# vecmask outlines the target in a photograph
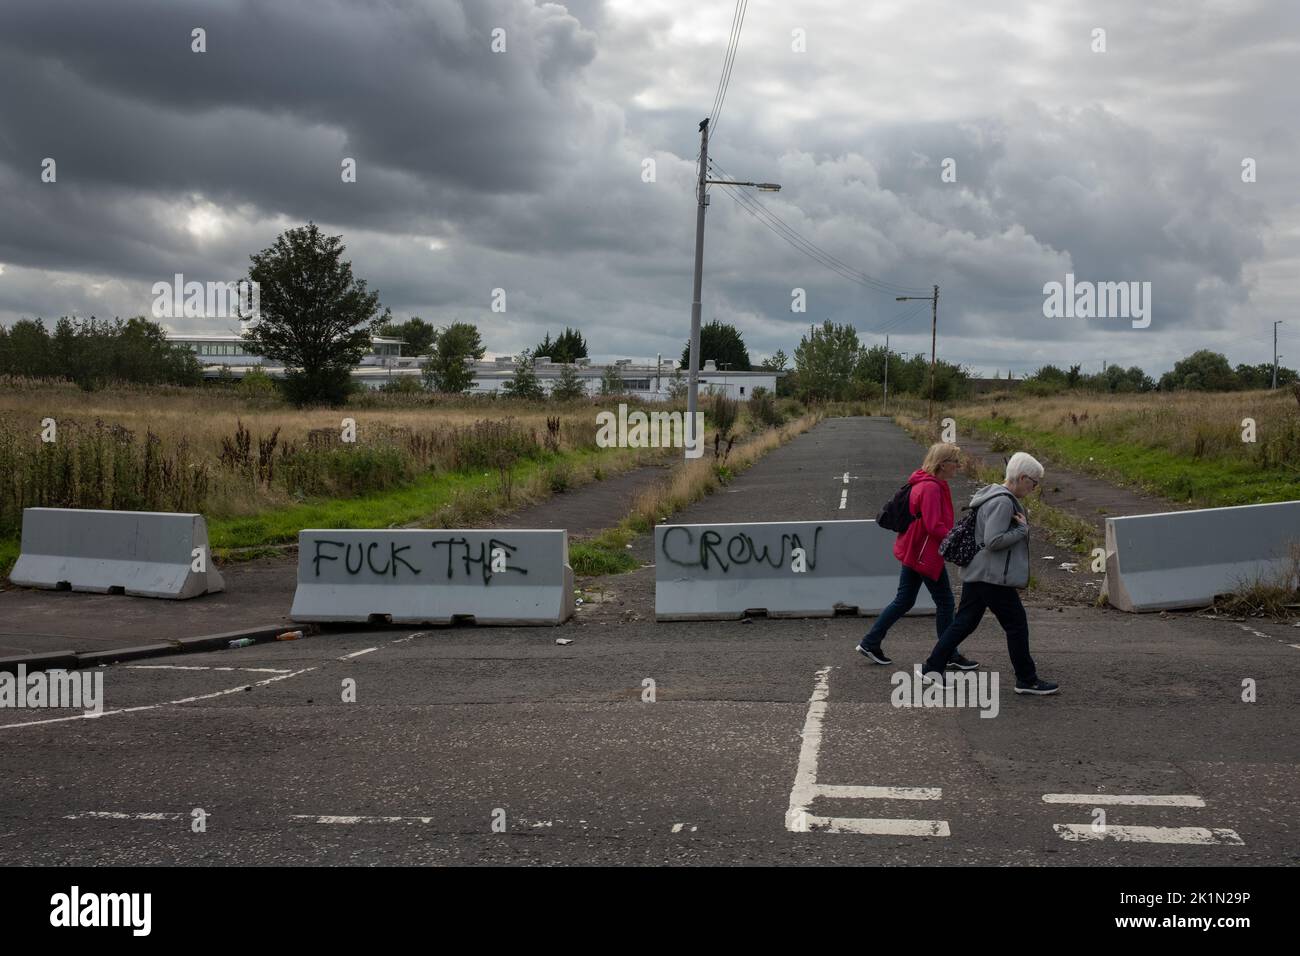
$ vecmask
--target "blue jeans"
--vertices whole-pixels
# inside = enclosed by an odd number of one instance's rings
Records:
[[[927,587],[936,607],[936,632],[941,637],[950,625],[954,617],[955,603],[946,568],[942,569],[938,580],[932,581],[904,564],[901,569],[898,590],[894,599],[881,613],[862,641],[862,646],[871,647],[879,645],[892,625],[914,607],[922,582]]]

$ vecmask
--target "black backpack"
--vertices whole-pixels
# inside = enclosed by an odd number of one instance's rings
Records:
[[[957,522],[939,545],[939,553],[947,561],[961,567],[967,567],[984,545],[976,540],[977,513],[980,507],[1000,494],[994,494],[973,509],[966,508],[967,513]]]
[[[915,515],[910,512],[910,493],[913,485],[910,481],[901,487],[879,513],[876,520],[877,524],[881,527],[900,534],[904,533],[910,525],[919,515]]]

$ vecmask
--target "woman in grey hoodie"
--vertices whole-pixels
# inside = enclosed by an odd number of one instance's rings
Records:
[[[940,681],[947,665],[960,643],[976,629],[986,610],[991,610],[1006,633],[1009,654],[1016,674],[1015,692],[1042,695],[1056,693],[1059,685],[1040,679],[1029,651],[1027,615],[1016,590],[1028,586],[1029,572],[1028,528],[1025,509],[1019,501],[1037,488],[1045,471],[1040,463],[1025,452],[1016,452],[1007,463],[1004,484],[986,486],[973,496],[969,506],[976,510],[975,539],[982,546],[961,573],[962,591],[957,613],[922,667],[923,674],[936,673]]]

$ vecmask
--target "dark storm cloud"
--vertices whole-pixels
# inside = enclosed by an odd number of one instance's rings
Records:
[[[689,309],[696,130],[716,85],[732,4],[667,0],[306,2],[218,2],[5,0],[0,15],[0,316],[145,312],[150,283],[179,271],[201,279],[233,277],[283,229],[311,219],[343,237],[355,266],[396,314],[479,321],[493,351],[515,350],[568,323],[583,326],[596,354],[679,355]],[[1109,0],[1082,8],[1026,3],[975,13],[964,0],[933,0],[849,17],[841,0],[808,0],[796,8],[753,3],[713,156],[732,176],[782,182],[783,193],[757,197],[801,233],[854,267],[904,287],[941,286],[941,347],[954,359],[1001,368],[1129,355],[1158,365],[1198,347],[1233,347],[1239,329],[1294,312],[1300,252],[1290,177],[1300,146],[1282,116],[1295,114],[1296,92],[1272,78],[1296,61],[1295,10],[1263,2],[1140,5]],[[714,188],[706,243],[705,314],[737,322],[755,354],[792,348],[809,323],[831,318],[870,332],[888,328],[905,349],[929,348],[928,315],[891,326],[907,307],[807,260]],[[1042,318],[1042,286],[1072,270],[1080,279],[1152,281],[1156,298],[1152,330]],[[1260,160],[1260,182],[1240,182],[1242,156]],[[1110,52],[1090,53],[1090,30],[1107,28]],[[58,184],[40,183],[41,159],[58,159]],[[493,288],[508,291],[507,315],[487,311]],[[206,28],[208,53],[190,52],[192,28]],[[792,288],[807,290],[808,313],[790,312]],[[357,183],[340,182],[342,158],[357,159]],[[807,53],[792,52],[791,29],[807,28]],[[955,159],[957,183],[940,182],[940,162]],[[490,52],[493,28],[505,29],[507,53]]]

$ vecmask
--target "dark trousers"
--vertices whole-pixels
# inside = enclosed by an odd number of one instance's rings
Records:
[[[1036,668],[1029,651],[1028,627],[1026,614],[1016,588],[980,582],[968,582],[963,584],[960,603],[951,625],[944,631],[923,667],[923,672],[943,672],[960,643],[977,628],[986,609],[991,610],[1006,634],[1008,650],[1018,682],[1031,682],[1036,680]]]
[[[880,614],[862,641],[863,646],[870,647],[878,646],[891,626],[914,606],[923,582],[936,605],[936,630],[941,636],[953,620],[955,603],[946,568],[942,569],[938,580],[932,581],[904,564],[901,570],[898,590],[893,600]]]

